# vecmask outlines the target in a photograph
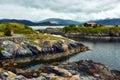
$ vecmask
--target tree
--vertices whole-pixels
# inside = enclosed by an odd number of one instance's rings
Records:
[[[65,32],[76,32],[77,28],[76,25],[72,24],[69,25],[64,27],[63,30]]]
[[[10,24],[7,24],[6,26],[5,35],[8,36],[12,36],[13,32],[12,28]]]
[[[64,32],[69,32],[70,30],[71,29],[67,26],[66,25],[63,29]]]

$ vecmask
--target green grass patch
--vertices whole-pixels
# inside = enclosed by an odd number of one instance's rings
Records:
[[[120,32],[120,27],[112,26],[108,26],[94,27],[84,27],[82,26],[78,27],[74,26],[74,27],[67,26],[63,28],[62,27],[61,31],[69,33],[80,33],[93,34],[103,33],[107,33],[111,32],[116,33]]]

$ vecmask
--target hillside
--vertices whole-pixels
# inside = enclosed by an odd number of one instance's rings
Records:
[[[83,34],[81,33],[86,34],[110,34],[108,33],[115,34],[119,34],[120,33],[120,29],[119,25],[112,25],[114,26],[110,25],[112,26],[104,25],[89,26],[85,27],[87,26],[79,26],[73,25],[69,25],[67,26],[63,27],[65,28],[59,29],[62,31],[68,33],[79,33]]]
[[[36,31],[29,27],[23,24],[19,23],[4,23],[0,24],[0,37],[6,37],[7,35],[7,37],[18,34],[21,35],[25,36],[29,41],[30,42],[33,44],[38,45],[36,41],[42,41],[40,42],[50,41],[54,41],[65,40],[69,41],[69,39],[62,37],[53,36],[50,34],[44,34],[36,32]],[[42,46],[42,45],[43,44],[39,45]]]
[[[120,25],[120,18],[115,18],[117,19],[108,19],[93,21],[99,24],[106,25]]]
[[[76,21],[70,20],[61,19],[57,18],[50,18],[48,19],[36,22],[33,22],[28,20],[24,20],[10,19],[2,19],[1,18],[0,23],[13,22],[20,23],[30,26],[63,26],[67,25],[72,24],[80,25],[81,23]]]
[[[68,25],[73,24],[80,25],[81,23],[76,21],[70,20],[61,19],[57,18],[50,18],[45,20],[39,21],[43,23],[44,22],[48,22],[52,24],[59,25],[57,24],[62,25]]]
[[[33,30],[31,30],[33,29],[23,24],[17,23],[1,23],[0,26],[0,30],[1,36],[7,36],[6,33],[10,31],[10,32],[14,32],[14,34],[28,34],[37,33]]]

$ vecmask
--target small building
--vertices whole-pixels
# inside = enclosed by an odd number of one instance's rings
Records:
[[[88,22],[84,23],[84,26],[87,27],[93,27],[97,26],[97,23],[95,22]]]

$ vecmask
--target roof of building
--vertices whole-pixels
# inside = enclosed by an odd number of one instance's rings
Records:
[[[87,22],[87,24],[98,24],[95,22]]]

